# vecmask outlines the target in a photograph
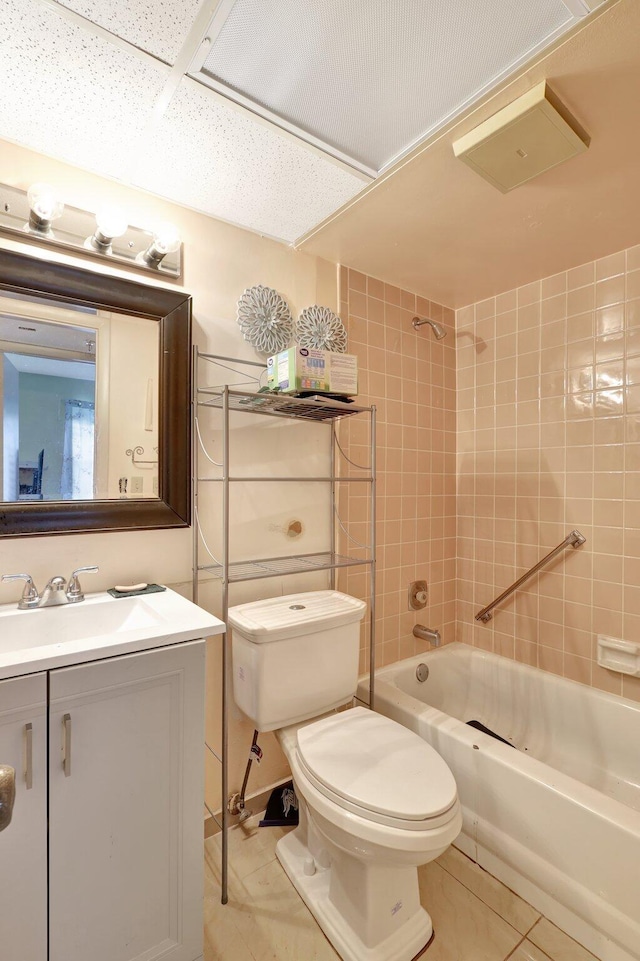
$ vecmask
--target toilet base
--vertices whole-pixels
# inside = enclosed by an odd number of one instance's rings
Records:
[[[433,928],[430,915],[419,905],[392,931],[372,946],[367,946],[353,926],[337,908],[330,896],[332,867],[322,867],[312,856],[304,841],[304,830],[298,829],[280,839],[276,847],[276,854],[286,873],[328,939],[344,961],[411,961],[421,954],[431,941],[433,934]],[[407,889],[413,888],[413,874],[417,891],[417,868],[407,867]],[[379,916],[380,906],[374,903],[369,906],[373,917]],[[310,875],[305,873],[305,866],[314,865],[316,872]],[[334,891],[345,880],[334,878]],[[402,898],[397,902],[402,908]],[[366,928],[366,917],[363,923]]]

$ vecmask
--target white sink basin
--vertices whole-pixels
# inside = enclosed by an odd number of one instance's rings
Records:
[[[224,632],[224,623],[173,591],[167,591],[127,598],[114,598],[105,593],[88,595],[82,603],[19,611],[15,604],[0,605],[0,678],[43,670],[124,653],[130,653],[216,634]]]

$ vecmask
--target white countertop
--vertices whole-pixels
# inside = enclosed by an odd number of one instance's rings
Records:
[[[0,605],[0,679],[38,672],[124,654],[133,653],[224,633],[226,625],[217,618],[168,588],[166,591],[117,599],[104,592],[88,595],[82,602],[19,612],[16,603]]]

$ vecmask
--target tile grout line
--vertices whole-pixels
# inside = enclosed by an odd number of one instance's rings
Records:
[[[505,957],[502,961],[507,961],[514,956],[515,952],[519,949],[526,940],[526,935],[522,935],[521,939]]]
[[[495,881],[499,883],[517,899],[529,907],[539,915],[523,936],[525,940],[533,929],[544,916],[544,915],[509,888],[483,868],[475,861],[463,852],[459,852],[473,864]],[[522,933],[509,921],[500,914],[488,903],[471,889],[467,884],[446,868],[446,866],[437,860],[438,865],[455,880],[474,896],[498,917],[520,934]]]

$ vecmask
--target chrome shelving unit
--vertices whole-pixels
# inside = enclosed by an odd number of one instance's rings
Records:
[[[228,617],[230,584],[307,572],[330,571],[331,587],[335,587],[337,570],[357,566],[365,567],[369,570],[370,588],[369,618],[370,622],[370,704],[374,705],[375,633],[376,407],[364,407],[319,397],[301,398],[272,393],[252,392],[226,384],[219,386],[200,383],[203,362],[210,369],[249,373],[257,369],[264,373],[264,364],[201,352],[194,346],[193,365],[193,386],[194,442],[192,460],[193,494],[193,599],[197,604],[201,573],[222,581],[221,617],[227,623]],[[330,543],[324,552],[231,561],[231,542],[229,508],[231,488],[235,483],[327,483],[331,493]],[[241,414],[249,414],[315,422],[328,431],[329,471],[326,476],[236,476],[231,473],[230,454],[231,418]],[[337,512],[337,489],[340,484],[365,484],[369,486],[369,541],[366,547],[358,545],[363,556],[337,554],[337,524],[350,537]],[[222,636],[222,755],[221,759],[222,815],[222,868],[221,872],[222,904],[228,900],[228,832],[229,826],[228,743],[229,669],[231,654],[228,633]],[[214,564],[201,558],[201,534],[198,495],[202,484],[220,484],[222,491],[222,534],[220,558]],[[206,408],[219,410],[221,415],[222,443],[222,458],[219,477],[200,477],[200,451],[204,449],[198,413]],[[367,417],[369,422],[369,465],[355,465],[343,452],[335,432],[338,420],[353,416]],[[337,469],[343,462],[360,473],[341,475]]]

